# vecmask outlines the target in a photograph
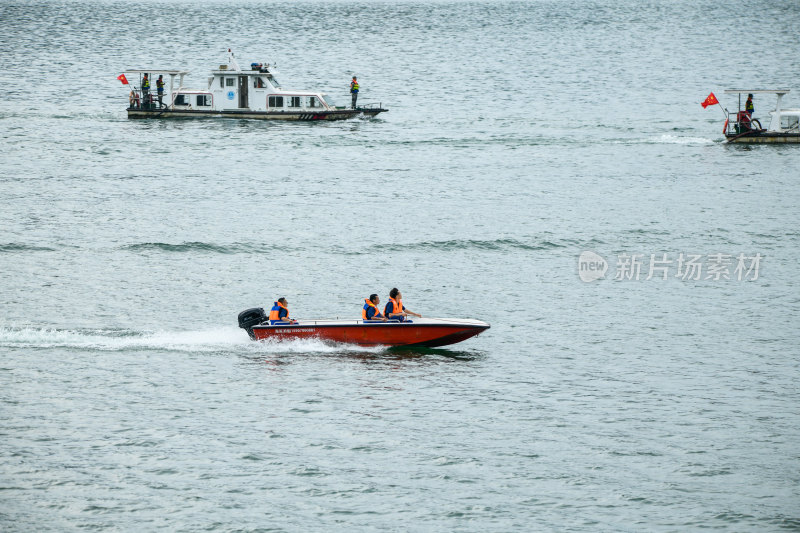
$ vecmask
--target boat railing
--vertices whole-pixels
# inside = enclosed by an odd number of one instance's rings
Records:
[[[759,131],[763,129],[760,120],[756,117],[751,116],[748,112],[740,110],[735,113],[729,112],[725,108],[726,120],[723,133],[726,135],[736,135],[753,131]]]
[[[357,109],[361,109],[372,110],[382,109],[382,104],[383,103],[380,102],[376,103],[366,103],[357,105]]]
[[[146,92],[138,88],[133,88],[129,96],[129,109],[153,110],[164,109],[169,106],[164,102],[164,94],[159,100],[159,96],[153,91]]]

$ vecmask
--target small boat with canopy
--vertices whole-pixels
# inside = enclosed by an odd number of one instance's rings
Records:
[[[800,108],[783,108],[783,97],[791,91],[788,89],[727,89],[724,94],[738,94],[738,106],[735,114],[723,108],[726,117],[723,132],[728,142],[733,143],[800,143]],[[758,116],[754,113],[749,112],[743,104],[743,96],[746,102],[747,95],[776,95],[777,99],[775,108],[766,115]]]

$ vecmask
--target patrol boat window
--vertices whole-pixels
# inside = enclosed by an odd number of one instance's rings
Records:
[[[235,82],[235,79],[233,78],[226,78],[226,86],[230,87],[234,86]]]
[[[290,97],[289,107],[301,107],[301,98],[299,97],[293,96],[295,97]]]
[[[311,108],[314,108],[319,107],[317,98],[312,96],[313,97],[309,97],[309,102],[308,106]]]
[[[189,102],[188,95],[181,94],[177,94],[175,98],[174,104],[183,106],[184,105],[189,105]]]
[[[198,107],[199,106],[211,106],[211,95],[197,95],[196,102]]]
[[[269,107],[277,107],[282,108],[284,107],[284,103],[283,98],[282,96],[271,96],[269,97],[269,101],[268,103]]]
[[[265,88],[266,86],[263,79],[257,76],[254,80],[254,88]]]

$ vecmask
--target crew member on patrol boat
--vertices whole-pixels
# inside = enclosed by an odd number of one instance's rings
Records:
[[[373,294],[367,299],[365,299],[365,303],[362,310],[362,319],[366,321],[387,321],[386,317],[380,312],[377,306],[380,302],[379,298],[377,294]]]
[[[422,315],[416,313],[403,306],[402,299],[402,295],[397,288],[393,288],[390,292],[390,298],[385,307],[384,312],[385,317],[391,320],[405,321],[407,316],[412,315],[422,319]]]
[[[146,74],[145,72],[142,82],[142,89],[143,97],[146,103],[149,94],[150,88],[150,83],[147,72]]]
[[[285,298],[281,297],[276,301],[271,309],[269,316],[270,324],[284,324],[282,323],[296,324],[297,320],[291,319],[288,315],[288,303]]]
[[[754,112],[753,95],[751,92],[748,96],[745,106],[745,111],[751,119]]]
[[[355,109],[356,107],[356,102],[358,97],[359,87],[356,76],[353,76],[350,86],[350,92],[352,96],[352,108]]]
[[[157,92],[159,104],[159,106],[161,106],[164,92],[164,86],[163,75],[159,75],[159,76],[156,82],[157,88]]]

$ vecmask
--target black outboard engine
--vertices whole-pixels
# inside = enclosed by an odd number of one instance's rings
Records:
[[[246,330],[251,339],[255,340],[255,336],[252,330],[252,327],[267,321],[268,318],[263,308],[252,308],[241,312],[238,316],[239,327]]]

